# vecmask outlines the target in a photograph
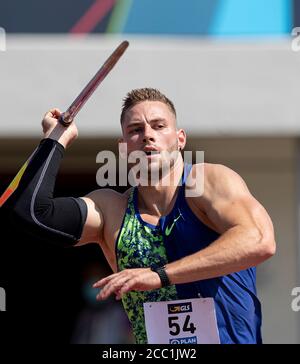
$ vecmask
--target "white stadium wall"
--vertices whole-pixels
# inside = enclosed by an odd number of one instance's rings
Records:
[[[133,38],[129,37],[130,47],[108,77],[88,102],[77,118],[83,136],[113,136],[119,133],[119,118],[121,101],[127,91],[137,87],[151,86],[161,89],[173,100],[178,110],[178,118],[181,126],[193,134],[220,136],[239,135],[300,135],[299,83],[300,69],[300,52],[292,52],[292,38],[284,38],[275,42],[270,40],[235,42],[226,41],[174,38]],[[20,36],[7,35],[7,52],[0,52],[0,97],[2,121],[0,123],[0,136],[38,136],[40,132],[38,123],[45,111],[54,106],[66,109],[95,72],[122,39],[95,35],[76,39],[66,35],[56,36]]]

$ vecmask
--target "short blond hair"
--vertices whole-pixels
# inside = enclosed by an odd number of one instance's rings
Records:
[[[126,97],[123,99],[122,110],[120,119],[121,123],[121,125],[123,121],[126,113],[130,108],[141,102],[148,101],[159,101],[167,105],[172,113],[173,113],[176,118],[176,110],[172,101],[163,94],[158,90],[153,88],[141,88],[139,89],[135,89],[127,93]]]

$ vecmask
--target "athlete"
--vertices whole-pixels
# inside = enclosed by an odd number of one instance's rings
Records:
[[[15,223],[42,239],[64,246],[78,246],[92,242],[98,243],[114,273],[96,282],[93,287],[101,289],[96,298],[103,301],[113,294],[122,301],[131,323],[137,343],[148,343],[144,304],[150,302],[211,298],[215,312],[218,335],[221,343],[262,343],[261,330],[261,306],[256,294],[255,267],[275,254],[275,242],[272,222],[264,207],[252,196],[242,178],[232,170],[222,165],[203,163],[192,165],[185,164],[180,151],[185,148],[186,138],[185,130],[177,128],[176,113],[173,103],[157,89],[146,88],[130,91],[124,100],[121,116],[122,143],[126,143],[128,155],[135,151],[145,152],[147,164],[153,170],[161,171],[166,162],[163,151],[177,152],[176,160],[172,163],[167,174],[174,183],[161,183],[167,176],[161,172],[158,182],[151,185],[141,183],[121,194],[111,189],[98,189],[81,198],[66,197],[54,198],[53,192],[58,170],[65,151],[78,135],[75,123],[66,128],[58,122],[61,112],[55,108],[46,113],[42,122],[44,137],[27,169],[11,205],[12,218]],[[190,196],[187,192],[190,186],[187,182],[189,178],[203,178],[203,192]]]

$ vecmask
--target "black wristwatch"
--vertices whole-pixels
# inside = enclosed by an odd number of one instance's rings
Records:
[[[162,287],[165,287],[171,285],[169,278],[165,270],[165,266],[161,266],[163,267],[151,267],[151,270],[155,272],[159,275],[162,285]]]

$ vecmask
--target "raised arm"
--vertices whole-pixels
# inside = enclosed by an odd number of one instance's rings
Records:
[[[93,195],[84,198],[64,197],[55,198],[53,194],[56,178],[60,164],[66,149],[78,135],[77,127],[74,123],[67,128],[59,124],[57,120],[61,114],[58,109],[53,109],[46,113],[42,122],[44,137],[36,151],[27,168],[16,193],[10,204],[12,221],[18,228],[22,228],[39,238],[46,241],[64,246],[71,246],[78,245],[89,242],[98,242],[102,227],[103,221],[101,212],[93,200]]]

